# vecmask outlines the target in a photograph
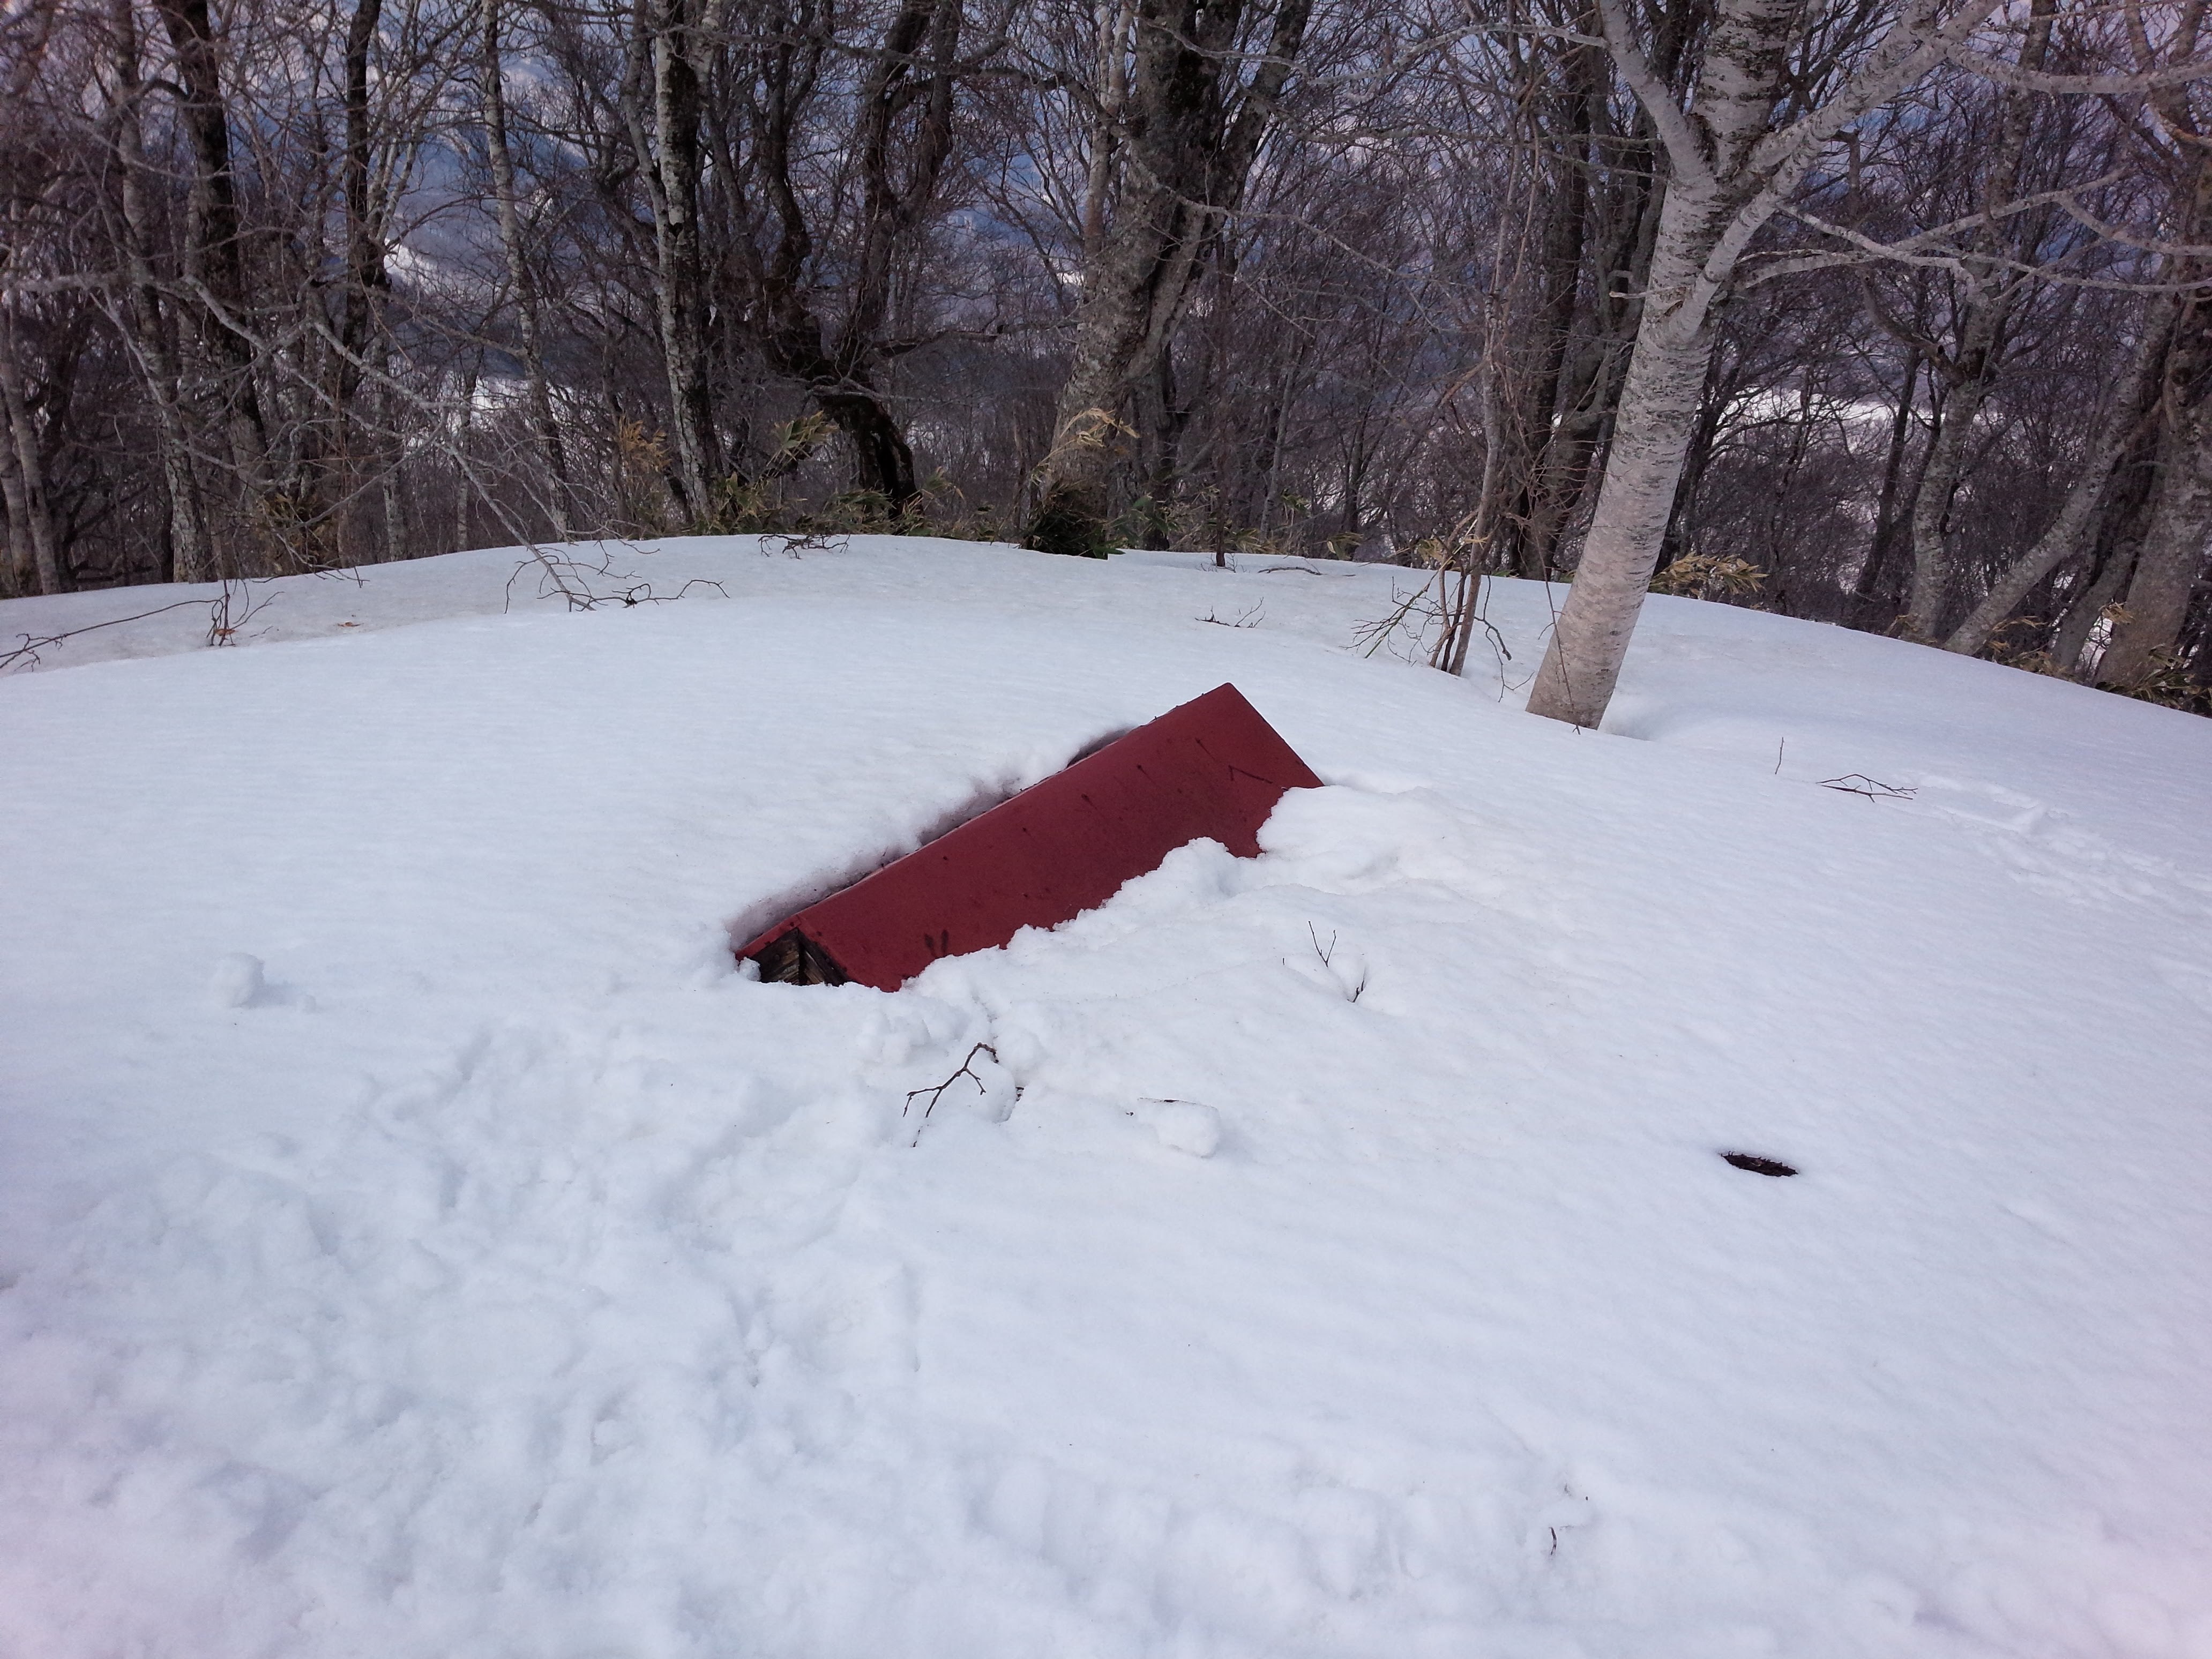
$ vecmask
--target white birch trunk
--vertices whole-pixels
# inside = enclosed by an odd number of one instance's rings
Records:
[[[1529,712],[1590,728],[1598,726],[1613,694],[1666,531],[1713,352],[1712,313],[1752,238],[1782,207],[1835,135],[1919,78],[1996,7],[1996,0],[1972,0],[1937,27],[1927,5],[1913,6],[1868,53],[1857,75],[1829,100],[1786,127],[1774,125],[1789,84],[1790,49],[1809,19],[1792,0],[1721,0],[1689,112],[1677,104],[1643,60],[1620,0],[1599,0],[1607,46],[1624,78],[1656,122],[1670,163],[1644,313],[1622,390],[1614,437],[1580,565],[1531,692]]]
[[[1531,712],[1585,726],[1596,726],[1611,699],[1668,527],[1678,482],[1693,432],[1714,344],[1710,328],[1702,316],[1685,316],[1679,307],[1662,316],[1648,303],[1621,392],[1615,434],[1580,564],[1528,704]],[[1662,264],[1683,263],[1662,218],[1660,252],[1654,263],[1655,289]],[[1678,199],[1671,194],[1665,212],[1672,217]]]

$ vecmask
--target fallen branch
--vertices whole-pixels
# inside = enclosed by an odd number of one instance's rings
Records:
[[[562,597],[569,611],[587,611],[610,605],[629,607],[672,602],[686,596],[692,586],[707,586],[726,598],[726,589],[721,583],[705,578],[690,578],[673,594],[655,593],[650,582],[637,580],[633,573],[612,571],[611,556],[604,555],[597,564],[557,553],[553,548],[533,544],[529,546],[529,556],[517,564],[507,584],[507,607],[511,609],[514,581],[534,566],[539,573],[538,598]],[[593,584],[593,577],[616,585],[603,592]]]
[[[34,636],[27,633],[18,635],[23,643],[0,657],[0,672],[18,665],[35,665],[42,649],[58,646],[81,635],[147,618],[179,609],[211,605],[210,600],[191,599],[175,603],[126,617],[119,617],[46,636]]]
[[[1893,786],[1857,773],[1820,781],[1819,787],[1855,794],[1871,800],[1884,799],[1912,800],[1917,795],[1917,787]]]
[[[0,655],[0,672],[36,665],[41,652],[89,633],[143,620],[180,609],[205,608],[210,620],[205,642],[210,647],[230,645],[243,625],[271,602],[272,595],[247,602],[243,611],[235,610],[240,589],[250,591],[251,582],[244,579],[227,578],[222,580],[221,591],[213,597],[177,601],[143,611],[41,636],[21,633],[19,645]]]
[[[971,1067],[978,1054],[988,1054],[995,1064],[999,1058],[994,1048],[987,1042],[978,1042],[970,1050],[959,1068],[938,1085],[908,1091],[901,1117],[907,1117],[915,1099],[926,1094],[929,1097],[921,1120],[917,1124],[910,1146],[917,1145],[922,1129],[945,1091],[963,1076],[975,1084],[980,1097],[988,1091],[981,1079]]]
[[[842,534],[820,530],[798,530],[794,531],[762,532],[758,538],[758,551],[765,556],[776,553],[796,560],[811,552],[840,552],[847,550],[849,543]],[[771,542],[778,544],[771,549]]]

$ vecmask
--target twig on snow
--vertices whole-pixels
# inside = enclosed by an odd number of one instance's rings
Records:
[[[817,530],[763,532],[757,538],[758,550],[764,556],[777,553],[796,560],[808,553],[846,551],[849,544],[848,538],[840,534]]]
[[[908,1091],[902,1113],[902,1120],[908,1115],[915,1099],[926,1094],[928,1097],[921,1120],[918,1121],[910,1146],[917,1145],[922,1129],[945,1091],[963,1076],[975,1084],[980,1096],[988,1092],[982,1079],[971,1067],[978,1054],[988,1054],[995,1064],[999,1058],[994,1048],[987,1042],[978,1042],[969,1051],[959,1068],[938,1085]]]
[[[1917,796],[1917,787],[1892,786],[1858,772],[1821,781],[1819,787],[1855,794],[1871,800],[1881,799],[1911,800]]]
[[[22,643],[0,656],[0,672],[20,665],[27,667],[37,665],[40,650],[62,644],[81,635],[145,619],[179,609],[210,605],[206,599],[183,600],[130,616],[118,617],[46,636],[37,636],[26,633],[18,635]]]
[[[45,635],[19,635],[20,645],[0,654],[0,673],[18,667],[28,669],[39,664],[41,651],[65,643],[79,635],[143,620],[181,609],[206,608],[210,622],[204,643],[210,647],[232,646],[240,629],[273,600],[273,594],[253,599],[250,592],[257,582],[267,583],[278,578],[220,578],[220,591],[215,597],[177,601],[143,611]],[[243,610],[237,609],[241,593],[246,596]]]
[[[613,571],[611,556],[603,551],[597,563],[560,552],[559,548],[575,544],[542,545],[531,544],[527,557],[517,564],[507,584],[507,604],[511,608],[514,582],[534,565],[539,574],[538,598],[562,597],[569,611],[586,611],[609,605],[629,607],[672,602],[686,596],[693,585],[710,587],[726,598],[726,588],[720,583],[707,578],[690,578],[673,594],[655,593],[650,582],[638,580],[632,573]],[[598,578],[613,586],[603,591],[592,579]]]
[[[224,578],[218,596],[210,603],[210,624],[205,642],[210,647],[233,646],[239,629],[273,600],[273,594],[252,600],[247,583]],[[243,610],[234,613],[234,588],[246,588],[247,601]]]
[[[1309,929],[1315,952],[1323,966],[1337,981],[1347,1001],[1357,1004],[1367,986],[1369,977],[1364,969],[1356,985],[1345,987],[1340,976],[1335,975],[1333,967],[1333,955],[1340,935],[1333,929],[1331,939],[1325,948],[1319,939],[1316,926],[1310,921]]]

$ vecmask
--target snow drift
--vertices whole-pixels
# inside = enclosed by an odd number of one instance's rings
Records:
[[[1894,642],[1687,601],[1654,600],[1607,736],[1528,719],[1513,708],[1548,610],[1540,587],[1497,585],[1500,650],[1466,682],[1347,649],[1407,572],[1139,555],[1100,565],[960,544],[871,540],[794,560],[732,539],[611,551],[681,603],[574,613],[506,599],[512,551],[276,585],[234,650],[204,650],[190,611],[79,635],[0,682],[5,1091],[0,1158],[0,1651],[40,1656],[1547,1656],[2211,1655],[2212,723]],[[901,992],[757,984],[735,970],[732,939],[1224,678],[1236,680],[1328,785],[1285,798],[1251,861],[1199,842],[1073,923],[935,967]],[[148,609],[143,592],[0,606],[8,641]],[[1724,1164],[1732,1150],[1795,1165],[1774,1180]],[[1856,773],[1896,799],[1819,787]]]

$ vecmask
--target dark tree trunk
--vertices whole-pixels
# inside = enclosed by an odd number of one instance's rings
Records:
[[[140,46],[130,0],[112,0],[110,9],[112,61],[116,83],[116,103],[110,118],[115,161],[113,213],[123,272],[120,313],[126,337],[153,411],[168,509],[162,545],[162,580],[199,581],[219,574],[219,552],[211,538],[205,497],[197,466],[177,353],[155,282],[150,209],[143,183],[147,174],[140,108],[143,91],[139,59]]]
[[[256,346],[249,332],[252,315],[226,100],[221,81],[221,49],[207,0],[155,0],[176,58],[182,83],[179,112],[194,159],[190,220],[184,262],[186,278],[204,284],[210,302],[203,312],[201,339],[219,378],[214,392],[225,416],[233,465],[250,494],[264,489],[269,435],[257,378]]]
[[[1603,72],[1602,57],[1595,48],[1574,47],[1564,52],[1559,69],[1564,85],[1549,98],[1532,100],[1536,118],[1533,138],[1545,156],[1543,227],[1534,316],[1534,352],[1508,440],[1516,448],[1513,497],[1498,520],[1496,564],[1525,578],[1541,579],[1548,574],[1557,517],[1544,497],[1560,483],[1551,453],[1556,442],[1571,442],[1558,416],[1559,398],[1578,316],[1592,204],[1590,150],[1601,109]]]
[[[1130,388],[1170,347],[1212,240],[1242,201],[1259,145],[1271,123],[1304,36],[1312,0],[1276,0],[1267,48],[1248,86],[1235,84],[1245,0],[1139,0],[1134,19],[1133,66],[1127,101],[1124,173],[1112,219],[1085,265],[1071,367],[1057,401],[1053,447],[1039,471],[1038,501],[1027,538],[1029,545],[1050,552],[1103,556],[1109,510],[1109,485]]]
[[[1899,508],[1904,486],[1905,462],[1909,449],[1920,359],[1918,353],[1907,349],[1904,380],[1895,407],[1871,540],[1847,602],[1847,617],[1853,627],[1886,626],[1901,600],[1894,558],[1901,526]]]
[[[757,172],[775,220],[774,243],[756,265],[754,324],[764,355],[775,371],[799,382],[848,443],[857,489],[883,496],[894,512],[903,511],[920,493],[912,450],[877,379],[897,343],[887,338],[901,251],[939,192],[953,142],[953,106],[960,76],[961,0],[906,0],[881,35],[858,99],[850,143],[859,162],[860,252],[836,325],[824,321],[810,268],[816,237],[793,172],[799,124],[821,55],[831,43],[819,32],[785,40],[768,53],[757,143]]]
[[[343,349],[336,367],[337,392],[332,412],[338,435],[338,501],[352,501],[364,495],[363,473],[376,474],[381,522],[368,547],[388,560],[406,556],[404,510],[393,487],[396,450],[386,432],[389,395],[382,378],[389,368],[381,313],[389,289],[383,228],[373,195],[374,153],[369,107],[369,69],[380,19],[382,0],[357,0],[346,37],[343,62],[344,149],[343,170],[347,231],[347,276],[339,332]],[[363,383],[374,376],[376,381],[368,402],[380,417],[365,427],[362,416]],[[334,550],[343,562],[367,550],[345,550],[342,542]]]

